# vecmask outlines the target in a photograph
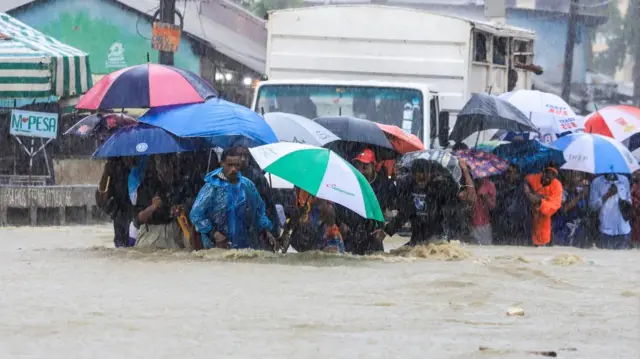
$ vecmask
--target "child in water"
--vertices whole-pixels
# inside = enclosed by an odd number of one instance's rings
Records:
[[[344,253],[345,249],[343,239],[338,226],[337,227],[336,220],[335,209],[331,203],[325,200],[317,199],[316,202],[320,212],[321,226],[323,245],[322,249],[327,252],[336,253]]]
[[[336,216],[334,207],[330,202],[313,196],[301,189],[296,187],[296,213],[290,220],[286,227],[283,239],[283,253],[286,252],[290,244],[299,252],[314,250],[321,250],[334,253],[344,253],[344,243],[339,228],[336,223]]]

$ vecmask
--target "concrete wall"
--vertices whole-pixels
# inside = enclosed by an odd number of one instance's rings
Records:
[[[104,166],[105,161],[88,159],[77,159],[55,160],[53,162],[54,167],[56,184],[59,185],[95,185],[99,182]]]
[[[38,187],[16,186],[0,186],[0,226],[13,225],[55,225],[78,224],[89,224],[98,221],[106,221],[107,219],[95,206],[95,184],[85,186],[54,186]]]

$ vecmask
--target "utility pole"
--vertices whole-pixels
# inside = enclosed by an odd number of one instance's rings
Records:
[[[576,36],[576,31],[578,12],[579,0],[569,0],[570,6],[567,33],[567,38],[564,57],[564,69],[562,81],[562,98],[568,103],[570,103],[571,86],[574,51]]]
[[[171,25],[175,24],[175,18],[176,0],[160,0],[160,21]],[[174,64],[174,56],[173,52],[169,52],[159,51],[159,63],[161,64],[173,66]]]

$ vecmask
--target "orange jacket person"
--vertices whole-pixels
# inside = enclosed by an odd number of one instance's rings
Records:
[[[525,193],[527,198],[533,205],[532,241],[534,245],[539,246],[547,245],[551,240],[552,222],[551,217],[561,208],[563,191],[561,183],[557,178],[558,172],[555,168],[549,167],[542,173],[526,176],[527,185],[525,187]]]

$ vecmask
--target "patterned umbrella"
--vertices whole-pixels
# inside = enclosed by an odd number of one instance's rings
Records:
[[[462,176],[462,172],[459,163],[458,157],[448,150],[434,149],[427,150],[411,152],[400,157],[396,164],[399,176],[403,176],[410,172],[411,164],[416,160],[421,159],[438,164],[441,171],[438,174],[449,178],[458,185]]]
[[[463,159],[467,164],[473,178],[481,178],[488,177],[500,174],[507,170],[510,164],[505,160],[493,154],[476,150],[471,149],[456,151],[455,155]]]
[[[71,135],[83,137],[93,136],[103,141],[111,135],[118,129],[127,126],[135,125],[138,121],[134,118],[122,113],[109,113],[105,114],[97,113],[85,117],[79,121],[66,131],[63,135]]]
[[[215,89],[201,77],[189,71],[166,65],[150,64],[143,64],[122,69],[107,75],[99,81],[84,95],[80,99],[75,108],[89,110],[127,108],[153,108],[153,107],[201,103],[209,98],[217,96]]]

